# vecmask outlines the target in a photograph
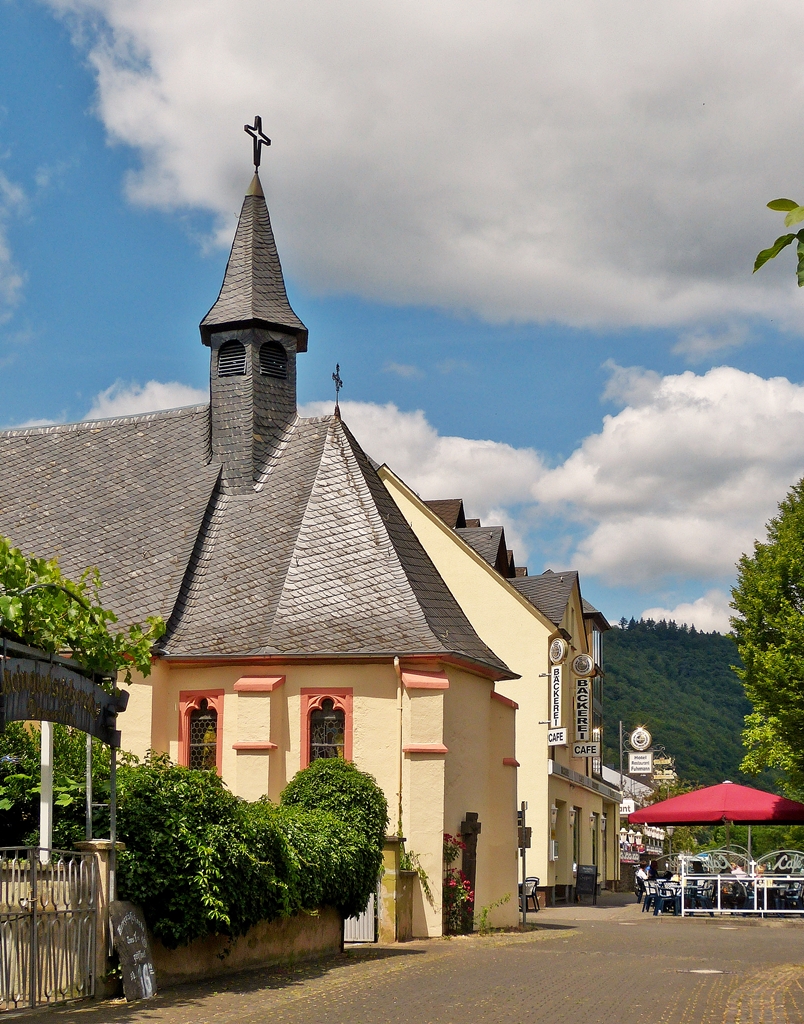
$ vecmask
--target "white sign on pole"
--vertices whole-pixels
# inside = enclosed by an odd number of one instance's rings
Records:
[[[548,746],[567,746],[567,728],[549,729],[548,732]]]
[[[620,805],[620,812],[621,818],[635,812],[635,800],[631,798],[625,798]]]
[[[550,682],[550,727],[556,729],[560,728],[561,716],[562,682],[563,670],[562,665],[551,665]]]
[[[653,768],[653,751],[640,751],[638,752],[629,752],[628,759],[628,773],[631,775],[648,775],[652,774]]]
[[[575,742],[572,746],[572,756],[577,758],[586,757],[600,757],[600,742]]]
[[[575,708],[575,740],[585,742],[590,740],[590,681],[586,678],[577,678],[576,683]]]

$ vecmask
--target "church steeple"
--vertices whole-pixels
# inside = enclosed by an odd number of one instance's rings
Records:
[[[209,345],[212,333],[223,329],[256,326],[289,330],[295,336],[297,351],[307,351],[308,330],[292,309],[288,300],[280,262],[264,195],[258,174],[256,170],[244,200],[223,282],[218,299],[202,321],[200,326],[203,343]]]
[[[255,174],[245,197],[219,297],[200,324],[202,342],[210,347],[211,437],[212,454],[222,463],[224,488],[231,493],[247,493],[259,482],[273,450],[296,415],[296,353],[307,349],[307,329],[291,308],[285,288],[280,262],[258,173],[260,146],[271,142],[263,134],[259,117],[253,126],[245,126],[255,142]]]

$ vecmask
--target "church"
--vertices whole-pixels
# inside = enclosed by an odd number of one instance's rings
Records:
[[[57,559],[69,577],[97,565],[103,581],[102,602],[117,614],[121,626],[160,615],[168,627],[154,650],[152,675],[135,681],[121,725],[123,747],[141,757],[152,748],[187,766],[215,768],[233,792],[251,801],[265,794],[275,801],[292,775],[318,757],[345,757],[377,778],[389,802],[388,864],[393,866],[401,835],[428,875],[432,899],[416,884],[412,928],[416,937],[441,935],[442,841],[466,822],[480,823],[473,866],[477,908],[512,897],[492,911],[491,924],[512,925],[517,915],[516,702],[507,695],[517,675],[472,624],[373,462],[335,409],[333,416],[301,419],[296,410],[296,361],[308,348],[308,332],[289,304],[259,173],[259,147],[255,146],[255,174],[245,196],[220,294],[199,326],[210,360],[209,404],[120,418],[0,432],[0,532],[25,552]]]

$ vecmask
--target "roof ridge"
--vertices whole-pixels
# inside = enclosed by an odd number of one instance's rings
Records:
[[[126,416],[100,417],[95,419],[74,421],[66,423],[43,424],[38,426],[0,429],[0,435],[7,437],[15,437],[33,435],[42,435],[52,433],[66,433],[84,429],[91,429],[100,424],[105,426],[132,422],[139,420],[145,421],[169,418],[194,411],[199,412],[209,409],[209,402],[162,410],[156,410],[145,413],[130,414]]]

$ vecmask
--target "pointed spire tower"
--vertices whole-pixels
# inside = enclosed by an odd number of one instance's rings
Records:
[[[290,306],[258,170],[261,146],[270,144],[257,117],[253,126],[244,126],[254,140],[255,173],[244,200],[219,297],[200,324],[202,342],[211,348],[211,440],[213,457],[222,462],[224,486],[233,494],[251,491],[280,437],[296,416],[296,353],[307,349],[307,330]]]

